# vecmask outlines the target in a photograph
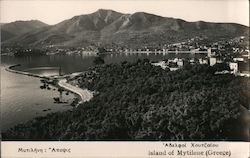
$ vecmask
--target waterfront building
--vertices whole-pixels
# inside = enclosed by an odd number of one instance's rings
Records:
[[[241,62],[244,61],[244,58],[239,57],[237,58],[233,58],[234,62],[241,61]]]
[[[231,72],[235,74],[238,72],[238,63],[236,62],[230,62],[229,65]]]
[[[169,67],[170,71],[175,71],[179,69],[178,67],[170,67],[170,69]]]
[[[206,59],[204,59],[200,58],[199,61],[200,64],[208,64],[208,60]]]
[[[168,67],[166,62],[165,61],[161,61],[157,63],[153,63],[151,64],[155,66],[159,66],[163,69],[166,69]]]
[[[215,65],[217,61],[215,57],[211,57],[210,56],[209,61],[210,66],[211,66]]]
[[[182,59],[178,59],[177,63],[178,67],[183,67],[184,63]]]

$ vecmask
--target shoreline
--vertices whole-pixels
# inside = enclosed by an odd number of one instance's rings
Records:
[[[9,72],[24,75],[39,78],[49,80],[56,80],[57,82],[56,86],[60,87],[61,88],[65,89],[75,94],[81,99],[75,106],[76,107],[78,107],[81,103],[86,102],[92,99],[93,97],[93,92],[87,89],[82,89],[78,87],[72,85],[68,83],[67,82],[66,77],[71,76],[71,74],[67,75],[61,76],[47,76],[36,74],[31,73],[18,70],[12,69],[19,66],[21,66],[21,64],[16,64],[14,65],[8,66],[8,67],[4,69]],[[72,73],[72,75],[76,76],[75,75],[75,73]]]

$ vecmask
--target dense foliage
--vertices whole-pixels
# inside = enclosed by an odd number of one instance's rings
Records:
[[[100,65],[105,63],[104,59],[102,57],[98,56],[94,58],[93,63],[96,65]]]
[[[108,51],[103,47],[98,47],[97,53],[99,54],[106,53]]]
[[[71,111],[50,114],[45,117],[40,117],[25,124],[18,125],[3,134],[3,139],[37,139],[78,140],[242,140],[241,133],[237,136],[231,134],[237,129],[232,123],[239,125],[241,110],[244,105],[248,109],[249,98],[248,93],[250,89],[248,84],[248,80],[228,74],[219,75],[215,75],[216,68],[205,65],[187,65],[184,68],[174,72],[164,70],[159,67],[152,66],[148,60],[139,61],[134,63],[122,62],[122,64],[102,65],[92,68],[90,72],[78,77],[77,80],[81,87],[86,87],[96,92],[95,97],[89,102],[85,103]]]

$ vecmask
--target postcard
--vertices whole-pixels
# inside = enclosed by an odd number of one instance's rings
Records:
[[[6,158],[62,157],[85,158],[196,158],[250,158],[250,79],[249,26],[249,0],[243,0],[92,0],[0,0],[1,52],[1,157]]]

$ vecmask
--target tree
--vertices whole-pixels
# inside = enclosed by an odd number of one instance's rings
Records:
[[[98,54],[101,54],[107,52],[107,50],[103,47],[99,47],[98,50]]]
[[[104,59],[99,56],[97,57],[95,57],[93,62],[95,63],[93,64],[100,65],[105,63]]]
[[[215,63],[217,64],[213,65],[213,69],[217,72],[225,71],[226,69],[226,71],[230,71],[230,68],[228,64],[224,63]]]

